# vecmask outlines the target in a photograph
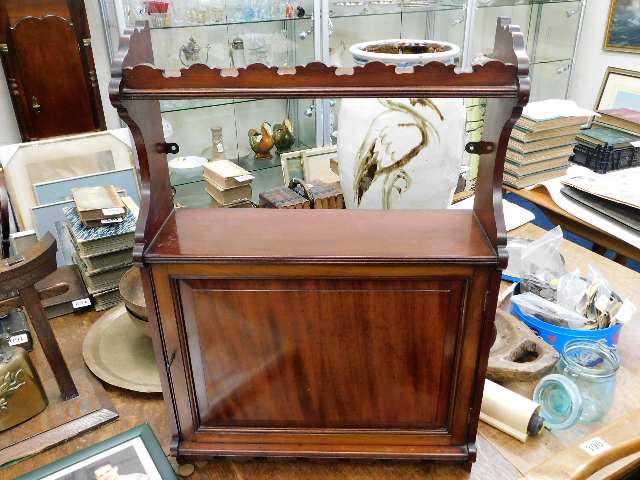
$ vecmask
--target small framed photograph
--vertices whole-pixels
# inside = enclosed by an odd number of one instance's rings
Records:
[[[612,67],[607,68],[595,107],[596,110],[626,108],[640,111],[640,71],[636,71]]]
[[[640,53],[640,10],[637,0],[611,0],[608,20],[604,43],[604,49],[607,50],[634,53]]]
[[[178,480],[159,443],[148,424],[144,424],[135,428],[34,471],[22,476],[17,480]]]
[[[337,146],[331,146],[329,147],[321,147],[285,153],[281,154],[281,162],[284,184],[288,185],[291,179],[296,178],[307,182],[315,180],[330,183],[334,183],[339,181],[339,177],[331,168],[331,160],[337,158]]]

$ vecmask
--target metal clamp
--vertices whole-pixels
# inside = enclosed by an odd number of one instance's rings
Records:
[[[176,143],[168,143],[164,142],[166,143],[158,143],[156,149],[157,153],[172,154],[178,154],[180,149],[178,144]]]
[[[479,154],[477,155],[488,154],[494,152],[495,148],[495,143],[490,142],[479,141],[481,142],[470,142],[466,144],[465,149],[469,154]]]

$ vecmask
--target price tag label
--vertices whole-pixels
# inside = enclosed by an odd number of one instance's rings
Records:
[[[28,343],[28,337],[26,333],[25,333],[9,337],[9,345],[11,346],[15,346],[23,344]]]
[[[240,175],[242,176],[237,176],[233,178],[239,183],[251,181],[255,178],[253,175]]]
[[[634,142],[630,142],[631,146],[633,146],[635,148],[639,148],[640,146],[640,141],[636,141]]]
[[[101,224],[105,225],[121,223],[123,222],[123,219],[121,218],[113,218],[111,219],[103,219],[101,220]]]
[[[579,445],[580,450],[581,449],[591,456],[596,456],[612,448],[607,442],[598,437],[593,437],[593,438]]]
[[[218,153],[223,153],[224,151],[224,147],[222,143],[218,143],[217,145],[216,143],[216,148]]]
[[[120,215],[125,213],[125,209],[121,207],[117,207],[115,208],[110,208],[102,209],[103,216],[104,215],[109,216],[116,215]]]
[[[82,298],[84,299],[80,299],[72,301],[72,306],[75,310],[76,309],[88,306],[92,305],[91,304],[91,302],[89,298]]]

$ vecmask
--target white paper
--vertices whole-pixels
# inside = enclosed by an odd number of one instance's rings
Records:
[[[595,174],[592,172],[588,175],[576,177],[572,177],[567,180],[568,185],[599,197],[640,209],[640,167],[620,170],[601,175]]]
[[[503,209],[507,233],[534,220],[535,218],[533,213],[521,207],[506,200],[503,200]],[[452,209],[473,209],[474,197],[470,197],[449,207]]]
[[[246,174],[248,175],[242,175],[234,177],[235,180],[240,183],[251,181],[255,179],[256,178],[252,175]]]
[[[596,456],[612,448],[607,442],[598,437],[593,437],[593,438],[583,443],[579,444],[579,448],[591,456]]]
[[[117,215],[124,214],[125,212],[124,208],[120,207],[116,207],[114,208],[103,208],[102,211],[103,215],[109,216],[113,215]]]
[[[629,144],[635,148],[639,148],[640,146],[640,141],[635,141],[637,142],[629,142],[631,143]]]
[[[85,299],[80,299],[72,301],[72,306],[75,310],[76,309],[91,305],[91,300],[88,298],[83,298]]]
[[[11,346],[15,346],[23,344],[28,342],[28,337],[26,333],[22,333],[24,334],[15,335],[10,337],[9,340],[9,345]]]
[[[579,107],[575,102],[569,100],[553,99],[529,103],[523,110],[523,115],[533,120],[541,121],[548,120],[560,117],[577,117],[600,116],[597,112]]]

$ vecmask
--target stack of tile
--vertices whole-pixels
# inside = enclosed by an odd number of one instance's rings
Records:
[[[255,177],[238,165],[228,160],[218,160],[204,164],[204,178],[206,182],[206,190],[213,200],[213,207],[234,208],[253,208],[251,200],[252,194],[252,182]]]
[[[138,212],[138,207],[128,196],[122,199],[128,208],[125,218],[120,222],[98,227],[86,227],[83,223],[76,207],[69,207],[64,210],[66,225],[75,249],[75,259],[88,292],[93,299],[96,311],[106,310],[120,302],[121,298],[118,288],[121,277],[132,266],[132,257],[134,238]]]
[[[504,184],[517,188],[524,188],[565,174],[572,154],[576,136],[582,127],[590,118],[585,116],[575,116],[559,117],[543,120],[538,120],[523,115],[514,127],[508,145],[506,156],[504,179]]]

